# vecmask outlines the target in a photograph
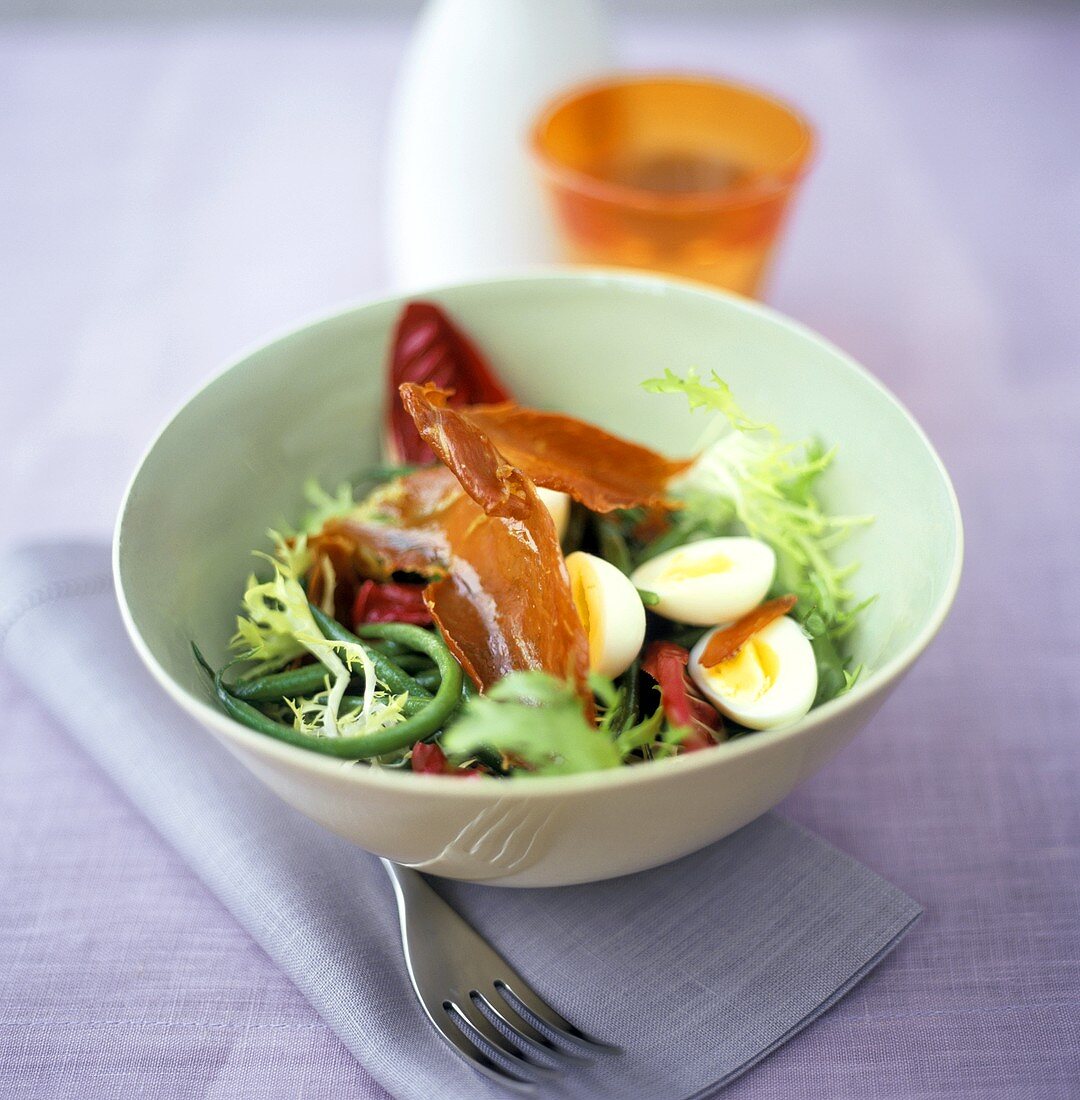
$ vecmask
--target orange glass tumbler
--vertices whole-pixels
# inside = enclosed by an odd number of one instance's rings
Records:
[[[740,85],[703,77],[664,74],[618,77],[571,90],[545,107],[532,132],[532,150],[553,205],[568,261],[580,263],[650,269],[708,282],[751,296],[758,294],[787,211],[810,162],[814,143],[812,128],[800,114],[771,96]]]

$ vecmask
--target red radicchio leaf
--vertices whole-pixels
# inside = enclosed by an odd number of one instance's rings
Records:
[[[400,622],[429,627],[434,622],[423,597],[424,584],[404,584],[392,582],[378,582],[370,579],[363,582],[358,589],[352,610],[352,619],[354,626],[363,623]]]
[[[660,688],[662,705],[666,716],[671,725],[693,731],[681,743],[684,751],[694,751],[716,743],[723,726],[722,717],[698,692],[685,671],[690,653],[684,648],[668,641],[653,641],[646,651],[642,666],[643,671],[657,682]]]
[[[443,390],[454,391],[449,403],[456,405],[501,403],[510,399],[511,395],[493,373],[486,360],[473,343],[456,327],[438,306],[427,302],[410,302],[401,314],[395,331],[388,377],[385,441],[390,458],[398,463],[420,465],[437,461],[434,451],[422,438],[400,398],[399,387],[406,382],[434,385]]]

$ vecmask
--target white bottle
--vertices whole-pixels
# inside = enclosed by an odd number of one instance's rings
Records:
[[[407,52],[392,111],[385,187],[387,250],[390,278],[395,289],[408,290],[489,275],[553,261],[556,257],[553,229],[528,151],[528,130],[544,103],[563,88],[609,70],[608,36],[597,0],[429,0]]]

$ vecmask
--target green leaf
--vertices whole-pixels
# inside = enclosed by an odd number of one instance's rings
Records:
[[[777,571],[772,594],[794,593],[799,599],[794,614],[812,640],[819,671],[818,703],[847,690],[847,663],[838,646],[869,599],[852,606],[854,594],[847,583],[855,565],[838,566],[832,553],[856,528],[872,522],[873,517],[829,514],[816,496],[819,481],[837,454],[814,438],[798,443],[785,442],[775,427],[755,421],[740,409],[729,387],[714,372],[706,383],[692,370],[684,380],[670,372],[643,385],[651,392],[684,394],[692,408],[707,408],[720,413],[729,430],[704,448],[689,471],[672,488],[684,507],[673,517],[673,527],[659,542],[677,546],[693,539],[744,532],[769,544],[777,554]],[[655,543],[644,549],[646,558],[669,546]]]
[[[642,748],[653,745],[660,740],[665,721],[665,716],[662,706],[658,705],[652,714],[619,735],[616,740],[616,748],[624,759],[632,753]]]
[[[746,415],[738,405],[728,384],[712,371],[708,382],[701,381],[695,369],[689,370],[685,378],[681,378],[668,368],[662,377],[647,380],[641,384],[647,392],[662,394],[681,393],[687,398],[691,411],[701,408],[708,408],[723,415],[735,430],[743,432],[767,431],[771,434],[777,434],[776,428],[771,425],[753,420]]]
[[[850,627],[851,618],[863,606],[848,608],[854,595],[846,583],[854,567],[835,565],[830,552],[855,529],[872,521],[870,516],[830,515],[816,497],[817,482],[835,458],[835,449],[827,450],[817,439],[794,444],[784,442],[775,428],[752,420],[736,404],[729,387],[713,373],[710,385],[700,381],[692,371],[685,381],[668,371],[664,377],[644,384],[653,392],[684,392],[693,407],[708,407],[722,413],[733,430],[706,448],[672,491],[685,504],[675,523],[701,538],[730,533],[725,507],[742,531],[771,545],[778,557],[775,590],[797,595],[804,614],[815,611],[824,631],[835,639]]]
[[[609,711],[617,707],[621,696],[619,691],[610,679],[596,672],[591,672],[588,677],[588,685],[603,707]]]
[[[347,483],[341,483],[332,495],[323,489],[315,479],[309,479],[304,486],[305,498],[311,507],[300,521],[299,534],[313,534],[319,532],[329,520],[347,515],[355,509],[355,504],[352,487]]]
[[[306,593],[288,564],[260,553],[256,554],[272,564],[274,571],[272,578],[265,582],[251,576],[241,602],[247,615],[237,618],[237,631],[231,643],[244,654],[242,659],[256,661],[255,674],[279,667],[285,661],[309,652],[326,667],[330,678],[325,703],[306,707],[298,704],[292,708],[299,728],[307,731],[313,716],[319,719],[319,731],[328,736],[342,736],[339,707],[352,676],[352,668],[360,667],[364,674],[364,703],[360,712],[350,715],[350,728],[378,728],[382,723],[374,717],[381,713],[386,724],[396,720],[395,710],[387,706],[385,696],[378,694],[375,668],[365,647],[360,642],[344,642],[327,639],[320,630],[312,614]]]
[[[569,686],[542,672],[523,671],[510,673],[484,695],[474,698],[467,703],[460,717],[442,736],[441,745],[447,756],[459,761],[485,749],[494,750],[515,765],[514,775],[563,775],[615,767],[621,763],[620,754],[606,734],[586,720],[580,701]]]

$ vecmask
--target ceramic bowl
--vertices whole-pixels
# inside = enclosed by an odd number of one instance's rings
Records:
[[[288,804],[365,849],[437,875],[516,886],[551,886],[613,877],[677,859],[732,832],[766,811],[817,770],[863,728],[938,630],[954,597],[962,562],[961,521],[949,478],[924,433],[891,395],[849,357],[806,329],[759,305],[711,290],[651,277],[579,271],[509,278],[450,287],[430,293],[480,343],[520,402],[567,411],[671,453],[688,453],[706,424],[678,398],[644,394],[638,383],[665,370],[717,369],[750,414],[775,422],[792,439],[814,434],[841,448],[821,491],[832,509],[878,517],[842,547],[842,556],[862,562],[853,582],[860,594],[877,594],[850,642],[867,671],[853,690],[786,729],[759,733],[677,759],[580,776],[479,782],[374,769],[293,748],[238,725],[217,709],[191,656],[195,639],[215,664],[223,662],[253,548],[265,545],[266,528],[288,523],[303,511],[302,486],[309,477],[333,487],[378,459],[386,353],[401,297],[351,307],[293,329],[241,356],[193,396],[153,442],[129,487],[117,526],[113,561],[122,612],[137,651],[169,694]]]

